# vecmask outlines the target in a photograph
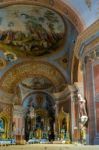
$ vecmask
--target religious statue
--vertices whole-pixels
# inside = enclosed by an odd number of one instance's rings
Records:
[[[83,144],[85,144],[86,138],[86,125],[85,125],[88,120],[88,118],[86,108],[86,103],[85,99],[80,95],[82,94],[78,94],[78,96],[79,102],[78,100],[79,104],[79,113],[80,121],[79,126],[80,124],[80,130],[81,140]]]
[[[78,94],[79,103],[79,107],[80,117],[83,116],[87,116],[86,108],[85,103],[86,103],[85,99],[82,99],[84,98],[80,95],[82,94]]]

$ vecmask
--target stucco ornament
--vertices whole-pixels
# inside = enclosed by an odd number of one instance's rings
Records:
[[[0,69],[3,69],[6,65],[6,60],[0,57]]]

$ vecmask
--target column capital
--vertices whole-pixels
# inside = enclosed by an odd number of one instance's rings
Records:
[[[95,46],[95,47],[90,49],[89,51],[83,53],[83,54],[81,58],[81,65],[83,69],[83,66],[89,62],[92,63],[96,61],[97,60],[99,60],[99,45]]]

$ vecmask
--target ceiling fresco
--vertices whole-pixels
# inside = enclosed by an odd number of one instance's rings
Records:
[[[13,5],[11,6],[10,6],[0,9],[0,48],[1,48],[6,51],[7,50],[11,52],[12,51],[17,54],[19,55],[26,56],[43,56],[41,55],[53,53],[57,49],[63,44],[65,35],[65,25],[63,19],[60,14],[48,8],[43,6],[32,5]]]
[[[5,91],[11,93],[15,93],[16,87],[20,84],[21,88],[21,92],[24,87],[24,92],[25,94],[27,89],[28,91],[35,90],[44,90],[49,89],[54,87],[57,92],[62,91],[67,83],[71,85],[72,64],[73,62],[74,48],[78,34],[88,27],[97,20],[97,10],[96,6],[98,6],[96,0],[31,0],[27,1],[25,0],[21,1],[19,0],[15,1],[11,0],[4,0],[1,2],[0,0],[0,88]],[[32,63],[25,61],[30,61],[33,60]],[[45,57],[38,57],[43,56]],[[51,66],[48,65],[51,64]]]
[[[47,79],[47,78],[40,76],[35,77],[37,76],[30,78],[28,78],[26,79],[21,82],[21,83],[24,87],[29,88],[35,90],[39,89],[38,90],[48,89],[53,87],[54,88],[53,84],[51,83],[52,82]]]

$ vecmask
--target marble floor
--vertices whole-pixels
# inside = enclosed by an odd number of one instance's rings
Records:
[[[29,144],[31,145],[27,144],[25,145],[19,145],[5,146],[0,146],[0,150],[99,150],[99,146],[95,145],[97,146],[85,145],[81,145],[73,144],[71,145],[67,144],[69,145],[65,144]]]

